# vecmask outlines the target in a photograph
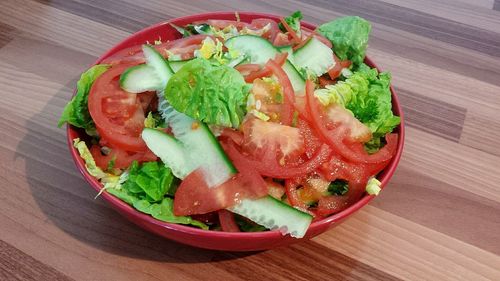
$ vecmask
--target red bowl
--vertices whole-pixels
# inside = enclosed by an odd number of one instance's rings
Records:
[[[182,225],[163,222],[137,211],[133,208],[110,194],[105,192],[100,196],[110,203],[112,207],[132,222],[147,230],[169,239],[193,246],[210,249],[233,251],[252,251],[269,249],[290,244],[309,239],[322,233],[330,228],[338,225],[345,219],[372,200],[374,196],[366,195],[356,203],[341,212],[311,224],[304,238],[298,239],[283,235],[278,231],[232,233],[216,231],[209,231]],[[180,26],[197,21],[209,19],[216,19],[235,20],[235,12],[218,12],[193,15],[179,18],[157,24],[137,32],[112,48],[97,60],[96,64],[126,48],[147,42],[153,42],[159,38],[165,41],[180,38],[178,32],[168,24],[171,23]],[[396,154],[387,167],[379,174],[378,178],[384,187],[392,176],[399,162],[403,148],[404,138],[404,128],[403,113],[397,96],[391,86],[393,113],[401,117],[401,123],[394,131],[399,134],[399,139]],[[82,132],[71,126],[67,126],[67,133],[68,146],[77,167],[84,177],[96,191],[100,191],[103,186],[86,171],[84,162],[72,144],[73,139],[81,136]],[[257,18],[268,18],[279,22],[279,17],[274,15],[258,13],[239,12],[240,21],[248,22]],[[310,29],[316,29],[315,25],[302,21],[302,25]],[[373,68],[377,66],[367,57],[364,62]]]

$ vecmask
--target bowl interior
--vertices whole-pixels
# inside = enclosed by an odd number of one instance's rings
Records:
[[[127,48],[160,39],[164,42],[182,37],[169,23],[181,26],[197,21],[212,19],[237,20],[234,12],[218,12],[200,14],[178,18],[167,22],[162,22],[142,30],[132,35],[112,48],[98,59],[94,64],[99,64],[103,60],[112,56]],[[280,239],[289,236],[282,236],[279,231],[229,233],[225,232],[203,230],[187,226],[159,221],[147,215],[140,213],[125,203],[104,191],[101,196],[121,213],[141,226],[150,225],[173,231],[180,235],[184,234],[195,235],[201,237],[218,237],[222,238],[243,237],[254,239],[259,238],[264,239],[269,238]],[[377,177],[382,183],[383,188],[392,176],[400,159],[404,141],[404,124],[403,115],[397,95],[391,86],[393,113],[401,117],[401,124],[394,130],[399,136],[396,154],[385,169]],[[363,198],[343,211],[318,221],[312,223],[306,235],[306,239],[316,235],[325,230],[331,225],[341,221],[368,203],[374,197],[366,194]],[[70,151],[78,169],[93,188],[98,191],[102,188],[101,184],[86,171],[85,164],[72,144],[74,138],[78,137],[84,139],[84,132],[72,126],[67,126],[67,139]],[[239,12],[240,21],[249,22],[257,18],[268,18],[279,22],[279,17],[274,15],[259,13]],[[310,29],[315,29],[316,26],[302,21],[302,25]],[[366,57],[365,62],[372,67],[377,67],[372,60]]]

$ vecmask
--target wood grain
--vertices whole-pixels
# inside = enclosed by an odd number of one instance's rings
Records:
[[[0,263],[0,279],[5,281],[14,280],[44,280],[65,281],[72,280],[63,274],[23,253],[16,248],[1,240],[0,241],[0,259],[3,263]]]
[[[58,0],[1,0],[0,8],[0,280],[365,280],[500,280],[500,75],[500,10],[498,0],[408,0],[348,1],[340,0],[212,1]],[[303,10],[306,20],[318,24],[346,14],[360,15],[372,21],[373,28],[368,54],[382,69],[391,71],[394,85],[402,103],[407,121],[406,145],[400,165],[393,179],[379,197],[341,225],[309,241],[288,247],[258,253],[230,253],[195,249],[154,236],[127,222],[95,195],[74,167],[67,148],[64,130],[56,127],[58,117],[72,93],[79,75],[101,54],[131,33],[157,22],[193,13],[221,10],[257,11],[284,15],[297,9]]]

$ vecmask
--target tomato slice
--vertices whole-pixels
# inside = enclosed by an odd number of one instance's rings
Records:
[[[238,159],[238,161],[242,162],[258,171],[260,175],[265,176],[282,179],[285,179],[303,176],[316,170],[320,165],[326,161],[331,152],[331,150],[328,145],[324,144],[318,150],[310,159],[300,164],[292,166],[281,165],[276,158],[277,152],[275,147],[268,147],[261,160],[256,160],[243,154],[237,149],[233,141],[228,141],[222,144],[224,149],[229,156],[233,159]]]
[[[222,231],[227,232],[240,232],[240,230],[234,218],[234,214],[224,209],[222,209],[218,211],[218,215],[220,226],[221,224]]]
[[[391,159],[377,163],[351,163],[338,155],[332,154],[330,160],[322,165],[319,170],[325,179],[332,181],[338,179],[342,179],[348,181],[349,187],[349,191],[342,196],[334,196],[334,195],[321,198],[318,202],[318,206],[317,213],[322,216],[326,216],[341,211],[357,201],[365,191],[365,188],[369,178],[376,175],[386,167],[390,160]],[[387,146],[395,146],[398,138],[396,134],[389,134],[386,136]]]
[[[256,118],[249,118],[242,124],[243,140],[242,146],[243,150],[257,158],[265,153],[271,147],[276,148],[277,153],[276,157],[285,158],[290,158],[294,156],[298,156],[304,152],[304,140],[298,128],[278,124],[271,122],[266,122]]]
[[[121,64],[112,67],[96,79],[90,91],[88,99],[88,107],[91,116],[101,137],[111,144],[114,147],[127,151],[145,151],[147,148],[140,135],[144,125],[144,112],[140,102],[139,95],[129,93],[121,89],[118,82],[120,74],[126,69],[132,65],[129,64]]]
[[[235,159],[231,159],[236,168],[238,169],[239,173],[229,180],[218,186],[211,188],[208,187],[204,179],[202,171],[198,169],[188,175],[181,183],[175,194],[174,203],[174,214],[180,216],[198,214],[203,214],[231,207],[243,199],[250,199],[264,197],[268,192],[268,188],[265,182],[259,174],[244,162]]]
[[[298,122],[297,123],[297,127],[299,130],[301,135],[304,140],[305,148],[305,153],[308,158],[311,159],[315,153],[320,148],[323,143],[322,143],[320,138],[316,135],[315,131],[311,128],[308,122],[304,120],[299,118]]]

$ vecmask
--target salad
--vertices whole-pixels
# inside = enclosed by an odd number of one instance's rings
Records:
[[[381,183],[375,178],[394,156],[399,136],[391,132],[401,121],[391,110],[390,73],[378,71],[363,63],[371,26],[366,20],[354,16],[339,18],[311,30],[301,26],[302,14],[298,11],[276,22],[265,17],[248,22],[224,20],[208,20],[174,27],[179,33],[179,39],[165,42],[158,40],[122,50],[84,72],[77,84],[77,93],[64,109],[58,126],[66,123],[85,131],[85,137],[74,139],[73,143],[85,163],[87,171],[103,184],[102,192],[108,192],[140,211],[162,221],[217,231],[263,231],[274,229],[298,238],[304,236],[311,222],[339,212],[356,202],[366,193],[373,195],[379,194]]]

